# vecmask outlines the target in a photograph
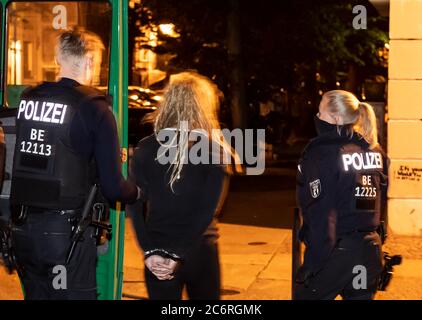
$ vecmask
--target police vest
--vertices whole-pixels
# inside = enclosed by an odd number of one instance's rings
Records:
[[[95,179],[95,164],[92,159],[88,159],[77,154],[72,148],[70,138],[70,126],[75,115],[83,103],[90,99],[104,96],[94,89],[83,86],[66,86],[54,83],[45,83],[25,91],[21,98],[17,113],[17,132],[12,177],[11,204],[50,209],[76,209],[82,207],[86,196]]]
[[[356,229],[367,230],[373,229],[379,225],[382,208],[383,195],[386,191],[386,177],[385,173],[386,169],[385,156],[382,150],[378,147],[374,149],[363,148],[360,146],[352,143],[344,145],[341,149],[339,155],[340,169],[342,176],[347,177],[343,182],[350,185],[350,211],[345,210],[339,219],[343,219],[346,224],[355,225]],[[348,231],[346,229],[338,231]]]
[[[370,149],[368,144],[356,134],[351,138],[346,135],[339,136],[336,131],[314,139],[305,149],[300,162],[298,176],[298,195],[302,209],[306,211],[311,204],[315,212],[330,210],[325,206],[325,202],[319,201],[323,196],[335,198],[336,226],[338,236],[355,230],[373,230],[379,225],[383,199],[383,195],[386,191],[387,178],[385,174],[386,166],[384,152],[379,148]],[[324,154],[332,155],[326,165],[333,168],[331,174],[335,176],[335,180],[330,179],[330,186],[324,185],[324,177],[316,176],[308,176],[310,172],[315,171],[315,157],[322,153],[317,148],[324,148]],[[333,192],[327,195],[327,189]],[[305,173],[304,177],[301,172]]]

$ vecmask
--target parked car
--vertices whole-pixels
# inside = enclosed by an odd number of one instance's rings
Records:
[[[153,129],[154,115],[162,98],[161,94],[149,89],[135,86],[129,86],[128,91],[129,108],[128,113],[128,141],[129,147],[133,147],[143,138],[153,133]]]

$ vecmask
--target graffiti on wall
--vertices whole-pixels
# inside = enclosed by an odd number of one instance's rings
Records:
[[[399,169],[398,170],[394,170],[394,177],[392,177],[396,180],[403,180],[417,182],[421,182],[422,180],[422,167],[415,167],[408,165],[400,165]]]

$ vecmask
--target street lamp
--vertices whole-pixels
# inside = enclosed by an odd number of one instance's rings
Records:
[[[166,23],[168,24],[160,24],[159,27],[160,32],[164,35],[167,36],[171,37],[176,38],[180,36],[181,35],[176,32],[175,31],[175,25],[171,23]]]

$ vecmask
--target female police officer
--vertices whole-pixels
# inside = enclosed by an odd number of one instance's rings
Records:
[[[387,184],[385,158],[377,140],[377,130],[376,119],[373,109],[369,104],[360,102],[352,93],[335,89],[324,94],[315,121],[318,136],[310,142],[304,151],[298,167],[297,188],[297,199],[303,215],[303,226],[300,235],[306,246],[304,263],[297,273],[296,279],[294,299],[333,299],[339,294],[345,299],[373,299],[377,289],[377,283],[382,267],[380,238],[376,231],[380,224],[380,215],[384,204]]]

